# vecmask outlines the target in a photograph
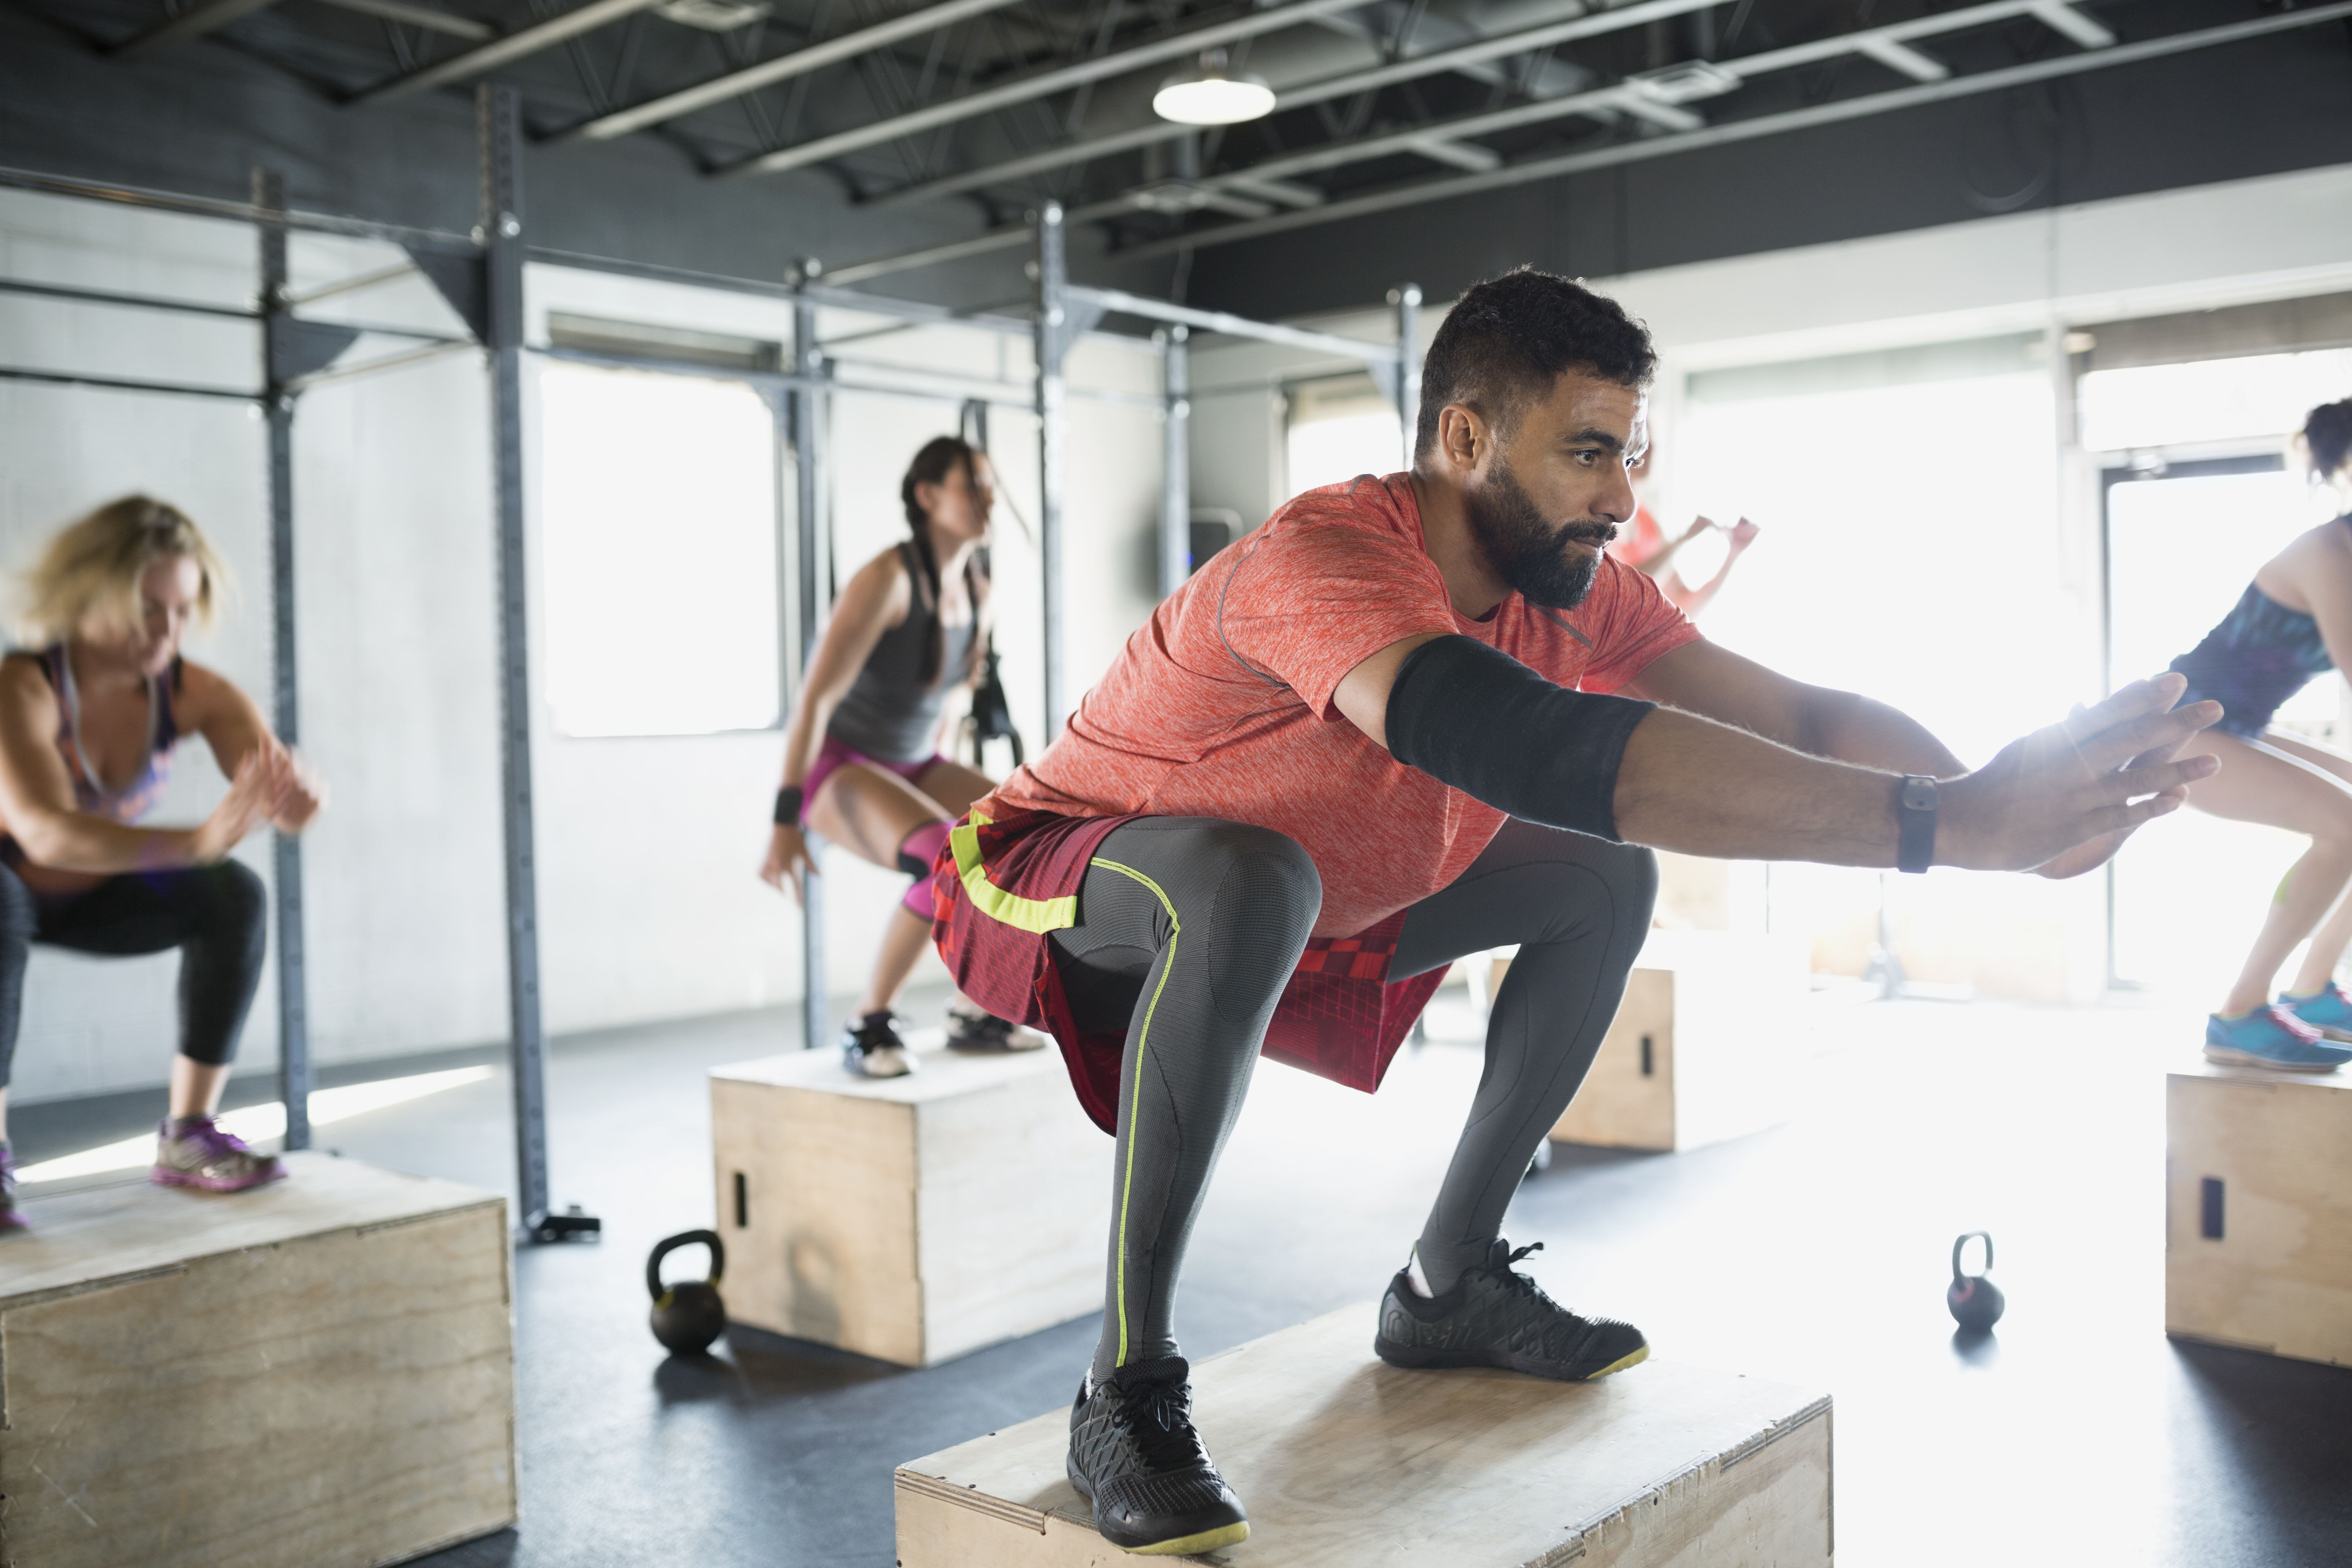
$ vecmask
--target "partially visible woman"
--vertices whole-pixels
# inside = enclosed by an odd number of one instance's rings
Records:
[[[2352,1041],[2352,1002],[2334,979],[2352,935],[2352,760],[2269,725],[2278,708],[2316,676],[2332,669],[2352,671],[2352,515],[2340,515],[2300,536],[2262,567],[2230,614],[2190,652],[2171,662],[2189,681],[2180,703],[2210,699],[2223,705],[2224,718],[2191,740],[2183,755],[2206,752],[2223,760],[2222,769],[2191,791],[2190,805],[2218,816],[2279,827],[2310,837],[2312,846],[2282,881],[2235,985],[2207,1026],[2204,1055],[2211,1060],[2299,1071],[2330,1071],[2352,1057],[2337,1041]],[[2340,513],[2352,514],[2352,399],[2313,409],[2294,446],[2313,483],[2333,488]],[[2268,987],[2293,949],[2307,936],[2311,941],[2293,985],[2272,1000]]]
[[[993,787],[992,780],[940,754],[937,748],[948,691],[976,680],[988,638],[988,582],[978,550],[986,540],[994,495],[994,475],[986,455],[960,438],[940,436],[919,449],[902,479],[901,499],[911,538],[868,561],[844,587],[811,663],[787,731],[784,767],[762,879],[780,889],[812,866],[805,826],[877,866],[905,870],[915,879],[894,910],[855,1022],[843,1041],[845,1067],[871,1078],[902,1076],[917,1065],[898,1030],[893,1005],[930,931],[932,863],[953,821]],[[1044,1037],[960,1000],[949,1009],[949,1044],[964,1049],[1024,1050],[1042,1047]]]
[[[1608,548],[1612,555],[1656,580],[1667,599],[1696,620],[1720,593],[1738,559],[1755,541],[1760,527],[1744,517],[1726,531],[1727,549],[1723,561],[1710,579],[1694,588],[1682,578],[1676,558],[1685,545],[1722,526],[1704,516],[1696,517],[1681,534],[1669,541],[1653,510],[1657,490],[1657,447],[1654,440],[1632,472],[1637,502],[1636,512]]]
[[[258,980],[266,942],[266,893],[259,877],[226,857],[244,837],[265,824],[299,833],[323,805],[323,789],[314,774],[275,739],[251,699],[217,673],[183,658],[180,643],[192,619],[210,620],[227,584],[223,564],[194,523],[171,505],[136,495],[101,508],[59,531],[27,578],[23,629],[30,647],[0,659],[0,1232],[26,1227],[10,1201],[5,1100],[31,945],[39,942],[109,957],[180,950],[180,1039],[152,1179],[162,1184],[236,1192],[283,1176],[283,1167],[219,1128],[214,1116]],[[200,734],[232,786],[208,819],[192,829],[133,826],[156,803],[179,738]]]

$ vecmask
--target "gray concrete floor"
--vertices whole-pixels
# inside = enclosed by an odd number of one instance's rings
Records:
[[[1779,1130],[1673,1157],[1570,1149],[1523,1189],[1507,1223],[1514,1240],[1548,1243],[1528,1267],[1561,1300],[1642,1324],[1660,1355],[1824,1387],[1837,1397],[1837,1542],[1846,1567],[2120,1563],[2272,1568],[2345,1563],[2352,1533],[2352,1371],[2168,1342],[2161,1330],[2163,1067],[2194,1047],[2193,1019],[2169,1013],[1844,1001],[1819,996],[1804,1113]],[[436,1568],[696,1563],[698,1568],[893,1564],[889,1472],[895,1464],[1067,1403],[1094,1331],[1074,1322],[919,1373],[758,1334],[738,1334],[714,1359],[667,1359],[646,1331],[642,1261],[656,1238],[712,1219],[705,1068],[798,1045],[789,1016],[761,1013],[560,1040],[550,1076],[554,1194],[604,1219],[602,1243],[525,1249],[517,1257],[522,1526],[426,1559]],[[1195,1237],[1178,1321],[1188,1352],[1202,1355],[1377,1295],[1413,1235],[1479,1073],[1474,1019],[1454,991],[1433,1011],[1433,1040],[1402,1055],[1382,1094],[1366,1098],[1273,1065],[1263,1068]],[[499,1078],[322,1129],[320,1144],[373,1163],[510,1187],[507,1088]],[[32,1160],[127,1135],[160,1112],[144,1096],[118,1096],[16,1111],[19,1157]],[[1990,1229],[2011,1310],[1990,1342],[1960,1342],[1941,1303],[1953,1236]],[[496,1058],[461,1052],[343,1071],[342,1081]],[[267,1080],[238,1085],[239,1099],[267,1098]]]

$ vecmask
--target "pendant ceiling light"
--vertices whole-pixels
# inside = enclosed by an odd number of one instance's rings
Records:
[[[1197,66],[1177,72],[1163,82],[1151,101],[1155,112],[1164,119],[1180,123],[1197,125],[1224,125],[1262,118],[1274,109],[1276,97],[1265,79],[1254,74],[1229,71],[1226,52],[1221,48],[1203,52]]]

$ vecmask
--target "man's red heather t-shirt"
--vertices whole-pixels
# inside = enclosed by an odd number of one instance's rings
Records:
[[[1648,576],[1604,554],[1591,595],[1573,612],[1539,609],[1514,593],[1483,622],[1455,614],[1438,568],[1426,553],[1411,477],[1402,473],[1311,490],[1293,500],[1160,605],[1042,757],[1017,771],[974,809],[985,817],[1024,809],[1085,817],[1134,814],[1210,816],[1263,826],[1287,835],[1308,851],[1324,883],[1318,937],[1354,935],[1453,882],[1490,842],[1506,815],[1392,758],[1339,712],[1331,698],[1344,675],[1381,648],[1418,634],[1462,634],[1485,641],[1560,685],[1605,693],[1622,688],[1654,658],[1700,636]]]

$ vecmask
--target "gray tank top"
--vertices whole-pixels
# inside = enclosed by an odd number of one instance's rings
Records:
[[[857,752],[885,763],[921,762],[932,754],[934,735],[949,689],[970,678],[977,616],[961,626],[941,627],[942,650],[938,680],[927,684],[923,679],[927,634],[939,622],[937,603],[925,605],[924,580],[910,544],[898,546],[914,590],[911,610],[901,626],[887,628],[830,720],[826,734]]]

